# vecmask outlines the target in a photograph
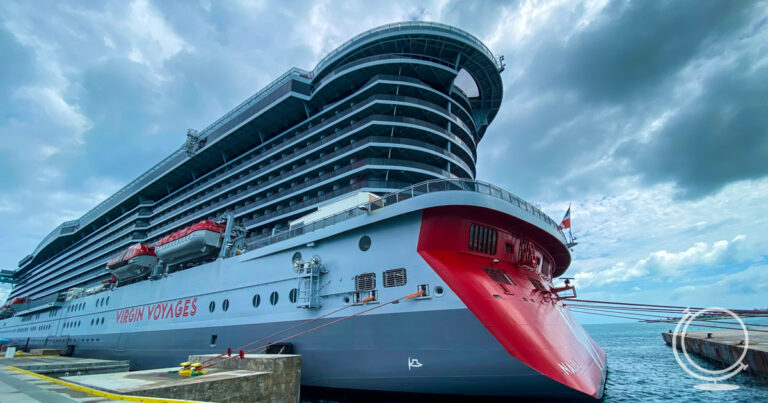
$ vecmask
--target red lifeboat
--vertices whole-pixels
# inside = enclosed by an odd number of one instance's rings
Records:
[[[157,262],[158,259],[153,246],[143,244],[139,243],[130,247],[116,255],[107,262],[107,270],[120,281],[128,280],[146,275]]]
[[[10,305],[14,305],[21,304],[29,302],[29,298],[25,297],[16,297],[11,300]]]
[[[222,235],[226,229],[225,225],[210,220],[206,220],[175,232],[158,240],[155,245],[155,250],[158,257],[168,264],[175,264],[201,258],[209,257],[221,248]]]

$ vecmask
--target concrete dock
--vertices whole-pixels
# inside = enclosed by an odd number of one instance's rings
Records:
[[[189,356],[190,362],[217,363],[206,369],[206,375],[180,377],[178,367],[141,371],[128,372],[128,362],[52,356],[28,356],[0,359],[0,402],[74,402],[131,401],[154,402],[162,401],[253,402],[299,402],[301,357],[297,355],[246,354],[242,359],[237,356],[229,360],[213,355]]]
[[[4,367],[11,366],[40,374],[57,378],[65,376],[99,374],[121,372],[126,372],[130,370],[130,365],[129,361],[113,360],[107,360],[48,355],[36,356],[26,355],[12,358],[4,358],[0,359],[0,366]]]
[[[63,380],[117,394],[186,400],[220,402],[298,402],[300,387],[300,374],[301,356],[294,355],[247,354],[242,360],[238,357],[208,368],[206,375],[195,377],[181,377],[177,374],[169,372],[180,368],[169,368],[129,372],[64,377]],[[214,355],[189,356],[189,362],[217,362]]]
[[[689,354],[694,354],[716,362],[726,367],[731,366],[740,358],[746,345],[743,330],[725,330],[723,331],[697,332],[687,332],[684,337],[686,350]],[[748,365],[747,372],[768,385],[768,333],[764,332],[749,331],[748,349],[742,363]],[[662,336],[665,342],[671,346],[673,337],[677,337],[677,347],[681,350],[681,334],[672,332],[663,332]]]

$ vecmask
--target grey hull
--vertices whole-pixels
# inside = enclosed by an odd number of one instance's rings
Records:
[[[294,351],[303,356],[302,385],[334,388],[470,395],[580,396],[576,392],[536,372],[508,354],[474,316],[466,309],[361,316],[348,319],[288,341],[293,344]],[[191,329],[184,331],[167,331],[112,334],[100,337],[100,342],[79,342],[74,351],[77,356],[119,359],[129,359],[134,370],[176,366],[191,354],[220,353],[293,326],[298,322],[276,323]],[[324,323],[316,320],[313,324],[268,339],[274,341]],[[216,346],[200,348],[210,342],[212,335],[216,335]],[[96,344],[119,346],[115,349],[99,348]]]

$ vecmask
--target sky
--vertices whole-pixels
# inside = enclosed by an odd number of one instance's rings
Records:
[[[0,181],[0,268],[13,269],[60,222],[77,218],[179,147],[188,128],[202,129],[293,66],[311,70],[324,55],[360,32],[390,22],[421,20],[448,23],[476,35],[496,56],[505,56],[504,95],[501,109],[479,146],[478,179],[496,184],[540,206],[557,221],[571,204],[573,232],[578,241],[569,272],[582,299],[731,308],[768,308],[768,77],[768,7],[763,3],[744,1],[447,1],[160,1],[137,0],[116,2],[0,1]]]

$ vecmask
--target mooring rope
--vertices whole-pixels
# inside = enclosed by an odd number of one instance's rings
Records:
[[[374,297],[368,297],[368,298],[352,304],[347,305],[312,319],[301,322],[295,325],[253,341],[237,347],[233,350],[241,350],[249,346],[276,336],[297,328],[304,326],[344,310],[353,306],[358,306],[370,301]],[[200,363],[205,363],[217,359],[226,355],[231,356],[233,349],[229,347],[226,352],[205,360]]]
[[[205,365],[200,367],[199,370],[223,363],[234,358],[241,358],[248,353],[264,349],[269,346],[275,344],[294,338],[307,334],[340,322],[383,307],[388,305],[393,304],[405,299],[412,299],[420,296],[424,294],[424,289],[419,291],[381,304],[373,307],[329,322],[280,339],[257,347],[253,349],[245,351],[240,351],[238,355],[230,356],[222,360]],[[361,302],[372,299],[371,298],[361,301]],[[250,345],[255,344],[255,342],[251,342]],[[284,333],[284,331],[279,333],[277,334]]]
[[[681,320],[686,316],[676,316],[687,314],[693,311],[701,311],[707,308],[634,303],[592,300],[571,299],[566,305],[572,312],[642,321],[653,323],[667,323]],[[741,330],[740,322],[726,321],[722,318],[702,317],[689,319],[689,326],[707,327],[734,330]],[[729,309],[732,313],[760,317],[768,316],[768,310],[755,310]],[[757,332],[768,332],[768,330],[753,329],[755,327],[767,328],[767,324],[743,323],[749,330]],[[662,313],[671,314],[675,316],[661,316]],[[702,322],[706,324],[692,323],[692,322]]]

